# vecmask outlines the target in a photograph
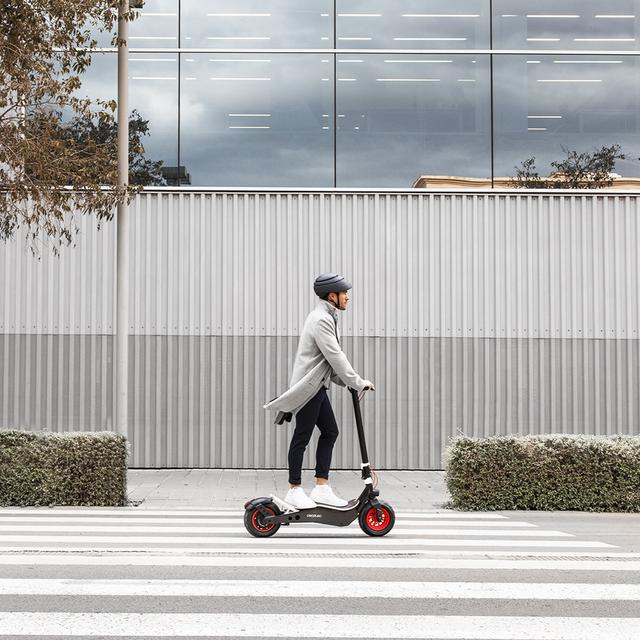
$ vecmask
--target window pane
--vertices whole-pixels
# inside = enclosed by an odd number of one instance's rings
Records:
[[[178,54],[164,54],[130,53],[129,58],[129,110],[138,112],[133,127],[140,127],[141,141],[145,152],[137,156],[138,163],[135,168],[138,176],[144,184],[163,184],[163,177],[168,178],[167,182],[173,185],[175,176],[178,154],[177,150],[178,134]],[[163,166],[152,166],[161,161]],[[143,135],[145,128],[147,132]]]
[[[494,0],[493,7],[494,33],[494,47],[509,49],[566,49],[601,50],[636,50],[639,45],[638,35],[640,23],[640,0],[541,0]]]
[[[600,147],[620,144],[631,159],[617,163],[616,172],[627,177],[640,177],[640,165],[637,159],[640,153],[640,59],[635,57],[591,56],[496,56],[494,61],[495,169],[497,176],[514,176],[514,167],[530,157],[535,157],[537,167],[542,176],[551,172],[551,162],[567,156],[562,147],[581,152],[591,152]]]
[[[454,4],[448,0],[363,0],[337,0],[337,47],[349,48],[428,49],[460,49],[489,48],[489,0],[457,0]]]
[[[133,48],[151,47],[160,48],[173,48],[178,46],[178,0],[145,0],[143,8],[138,11],[139,17],[129,24],[129,46]]]
[[[434,176],[490,178],[490,81],[488,56],[460,55],[337,55],[337,186],[411,187],[422,175],[421,187],[434,184]]]
[[[193,185],[226,186],[333,186],[333,66],[331,56],[311,54],[292,55],[282,54],[225,54],[182,54],[181,71],[181,164],[185,166]]]
[[[262,0],[219,0],[215,2],[204,2],[200,0],[181,0],[181,38],[183,47],[220,48],[225,49],[238,48],[242,49],[253,48],[263,49],[284,48],[329,48],[333,46],[333,0],[272,0],[266,3]]]

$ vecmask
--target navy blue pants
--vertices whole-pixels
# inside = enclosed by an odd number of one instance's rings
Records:
[[[289,448],[288,458],[289,468],[289,484],[298,485],[302,483],[301,476],[304,453],[312,435],[315,426],[317,425],[320,431],[316,454],[316,470],[315,477],[328,479],[333,447],[339,433],[335,417],[324,386],[296,415],[296,425]]]

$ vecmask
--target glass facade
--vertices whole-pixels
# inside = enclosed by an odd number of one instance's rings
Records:
[[[626,178],[640,178],[640,0],[396,0],[147,0],[130,29],[130,104],[148,124],[149,134],[143,140],[148,159],[162,162],[167,184],[230,187],[405,187],[444,184],[502,184],[522,161],[535,156],[538,172],[547,176],[554,160],[562,160],[567,149],[583,152],[619,143],[628,159],[617,163],[616,172]],[[116,54],[112,51],[97,55],[84,80],[83,93],[102,98],[116,97]],[[108,49],[111,35],[102,34],[98,43]]]

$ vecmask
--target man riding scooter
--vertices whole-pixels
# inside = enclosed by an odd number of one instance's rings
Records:
[[[335,417],[327,393],[331,382],[354,389],[359,392],[374,388],[373,383],[360,377],[354,370],[339,344],[338,322],[338,311],[346,311],[349,300],[348,291],[353,287],[343,276],[333,273],[319,275],[314,282],[314,292],[320,299],[316,307],[307,317],[301,335],[288,391],[266,404],[265,408],[278,410],[275,422],[280,425],[296,416],[296,425],[290,444],[288,456],[290,488],[285,498],[285,502],[299,509],[310,509],[320,505],[343,507],[347,505],[347,501],[335,495],[329,483],[329,473],[333,448],[339,433]],[[304,452],[311,438],[315,425],[321,430],[316,453],[315,485],[309,497],[303,490],[301,477]]]

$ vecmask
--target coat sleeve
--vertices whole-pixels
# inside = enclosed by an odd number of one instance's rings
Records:
[[[359,392],[363,390],[365,386],[365,382],[355,371],[340,346],[336,336],[335,327],[332,317],[322,317],[318,322],[315,329],[314,337],[318,347],[338,378],[348,387],[355,389]]]

